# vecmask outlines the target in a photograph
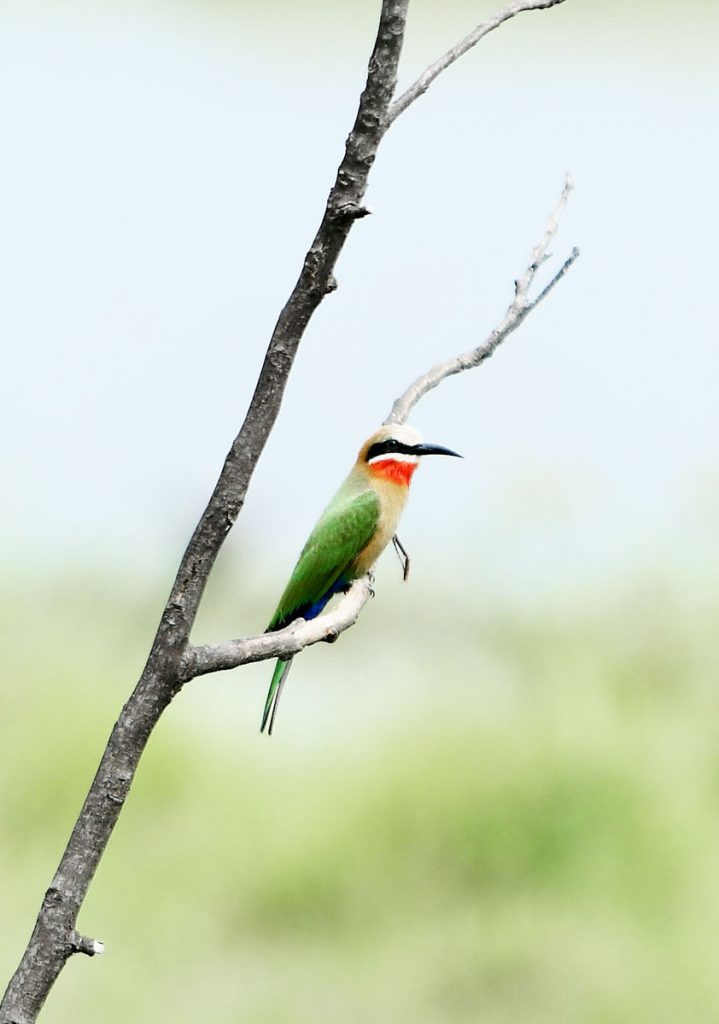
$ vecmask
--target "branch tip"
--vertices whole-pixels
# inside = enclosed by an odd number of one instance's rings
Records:
[[[393,102],[388,112],[386,123],[387,128],[417,99],[426,92],[437,77],[490,33],[515,16],[522,13],[535,10],[545,10],[565,2],[565,0],[515,0],[495,15],[478,25],[466,36],[429,66],[425,70],[413,84]]]
[[[395,401],[385,423],[404,423],[415,405],[427,392],[435,387],[447,377],[476,366],[491,356],[499,345],[519,326],[530,312],[542,301],[564,276],[579,256],[579,249],[575,246],[567,258],[548,283],[535,298],[529,299],[529,293],[538,270],[549,258],[548,248],[557,231],[560,219],[574,184],[571,176],[567,174],[559,200],[550,214],[542,239],[533,249],[529,262],[522,276],[514,280],[513,298],[500,324],[492,330],[485,340],[475,348],[439,363],[412,383],[408,389]]]
[[[96,939],[84,936],[73,930],[70,941],[70,945],[72,953],[80,953],[92,957],[98,955],[102,955],[105,951],[104,943]]]

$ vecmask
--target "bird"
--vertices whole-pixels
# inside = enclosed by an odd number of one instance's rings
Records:
[[[384,424],[365,441],[349,474],[321,515],[303,548],[266,631],[278,631],[298,619],[310,620],[319,615],[334,595],[347,590],[352,582],[370,572],[381,553],[393,538],[398,545],[395,533],[408,496],[410,483],[422,457],[432,454],[459,457],[459,453],[435,444],[424,443],[416,430],[406,424]],[[292,657],[277,660],[265,703],[260,731],[272,734],[278,704],[292,662]]]

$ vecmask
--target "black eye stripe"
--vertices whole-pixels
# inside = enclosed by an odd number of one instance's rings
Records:
[[[392,438],[374,443],[369,449],[367,453],[366,460],[368,462],[374,458],[386,454],[398,453],[405,454],[415,454],[415,450],[416,446],[405,444],[395,439]]]

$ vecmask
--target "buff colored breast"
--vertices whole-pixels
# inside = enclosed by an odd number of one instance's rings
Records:
[[[365,574],[373,567],[382,552],[391,540],[396,530],[409,493],[409,488],[406,484],[375,478],[374,487],[380,499],[380,516],[377,528],[371,540],[358,555],[353,565],[354,570],[358,576]]]

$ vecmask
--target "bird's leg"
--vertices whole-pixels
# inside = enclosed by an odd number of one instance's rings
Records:
[[[392,539],[393,545],[400,561],[403,573],[403,581],[407,580],[409,574],[410,564],[410,558],[406,550],[402,544],[397,534],[395,534]]]
[[[369,585],[369,593],[371,598],[375,597],[374,585],[375,579],[375,574],[371,569],[367,574]]]

